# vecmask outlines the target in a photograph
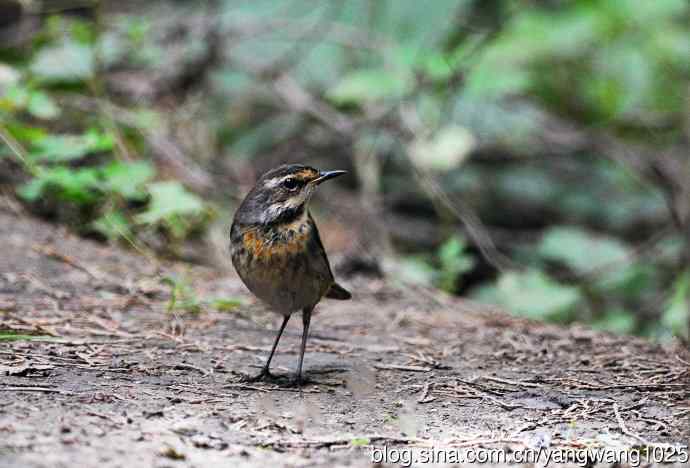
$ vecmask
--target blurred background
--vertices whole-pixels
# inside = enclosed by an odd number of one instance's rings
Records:
[[[212,1],[0,0],[0,203],[17,212],[30,212],[88,237],[158,255],[228,269],[227,234],[235,206],[262,172],[281,163],[300,162],[326,169],[347,169],[351,173],[321,190],[314,209],[338,275],[366,275],[414,285],[430,285],[467,298],[500,305],[515,314],[561,323],[582,322],[614,332],[640,334],[661,340],[688,337],[690,308],[690,9],[686,0],[437,0],[426,2],[395,0],[216,0]]]

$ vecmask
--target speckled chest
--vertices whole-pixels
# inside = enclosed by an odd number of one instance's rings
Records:
[[[312,220],[307,216],[293,222],[276,226],[254,226],[248,227],[234,226],[231,235],[231,250],[233,265],[246,286],[258,297],[278,311],[286,313],[304,307],[312,306],[318,302],[333,281],[318,239],[318,234]]]
[[[231,251],[234,263],[238,262],[241,268],[277,265],[287,262],[290,258],[304,253],[308,248],[313,231],[313,225],[307,216],[291,223],[274,226],[233,227],[231,235]]]

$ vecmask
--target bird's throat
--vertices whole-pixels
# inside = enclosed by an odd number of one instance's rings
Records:
[[[293,207],[285,207],[279,210],[273,218],[268,221],[272,225],[281,225],[290,224],[295,222],[306,216],[305,204],[303,203]]]
[[[281,262],[286,261],[290,256],[304,252],[313,234],[313,223],[305,210],[302,215],[289,222],[279,224],[275,223],[268,225],[259,225],[240,233],[241,244],[252,260],[261,263]]]

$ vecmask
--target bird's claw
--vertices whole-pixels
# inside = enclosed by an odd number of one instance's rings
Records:
[[[259,374],[253,376],[249,375],[243,375],[240,380],[245,383],[266,382],[272,382],[278,379],[277,377],[270,373],[267,369],[263,369]]]
[[[309,378],[303,376],[297,375],[291,378],[283,375],[275,375],[266,370],[262,370],[258,375],[249,375],[243,374],[240,378],[240,382],[245,383],[254,383],[258,382],[273,383],[286,388],[300,388],[308,384],[313,383]]]
[[[288,383],[287,386],[291,387],[295,387],[299,388],[303,386],[306,382],[299,376],[294,376],[296,377],[291,378]]]
[[[310,384],[317,384],[319,383],[303,375],[296,375],[290,379],[287,385],[289,387],[295,387],[300,388]]]

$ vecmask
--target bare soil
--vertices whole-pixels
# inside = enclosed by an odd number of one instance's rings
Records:
[[[453,298],[435,291],[397,287],[379,279],[353,278],[343,281],[355,295],[350,302],[323,301],[315,318],[304,364],[311,383],[300,390],[276,384],[242,384],[240,375],[257,372],[270,347],[279,319],[254,302],[235,275],[187,265],[165,263],[128,251],[80,239],[55,226],[0,208],[0,330],[34,336],[30,339],[0,342],[0,467],[58,467],[369,466],[372,447],[534,448],[633,447],[654,443],[687,444],[690,439],[690,356],[678,346],[663,346],[637,338],[599,333],[581,326],[561,327],[516,318],[497,310]],[[302,322],[298,317],[289,324],[275,359],[275,372],[287,375],[295,368]],[[186,280],[189,292],[175,303],[198,302],[200,311],[169,313],[171,288],[160,280],[167,275]],[[244,305],[228,311],[218,311],[216,299],[241,299]]]

